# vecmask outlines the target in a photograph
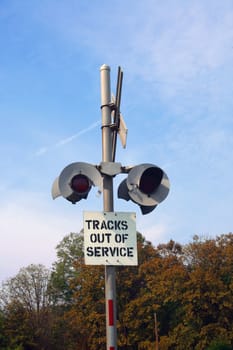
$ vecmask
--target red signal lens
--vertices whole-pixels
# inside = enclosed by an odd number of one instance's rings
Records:
[[[74,176],[71,181],[71,188],[77,193],[84,194],[88,192],[90,188],[91,187],[90,182],[87,176],[80,174],[75,176]]]
[[[139,185],[139,189],[144,193],[148,195],[152,194],[159,186],[161,183],[163,175],[163,171],[159,168],[155,167],[151,167],[151,168],[146,169],[143,173],[141,177]]]

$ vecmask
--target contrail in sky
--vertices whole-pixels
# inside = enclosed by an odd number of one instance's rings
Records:
[[[41,156],[43,155],[52,149],[61,147],[71,142],[80,136],[95,128],[101,124],[101,123],[102,122],[98,121],[91,124],[91,125],[75,134],[61,140],[54,144],[54,145],[46,147],[42,147],[34,154],[37,156]]]

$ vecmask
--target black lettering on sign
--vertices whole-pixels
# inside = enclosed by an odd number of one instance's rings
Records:
[[[128,222],[124,220],[122,222],[122,230],[127,230],[128,228]]]
[[[101,252],[101,247],[95,247],[94,250],[94,256],[99,257],[103,256],[102,255]]]
[[[106,221],[102,221],[101,226],[101,230],[106,229],[108,229]]]
[[[108,253],[109,253],[108,247],[103,247],[102,252],[103,250],[103,256],[104,256],[108,257]]]
[[[96,229],[99,230],[99,224],[100,224],[98,220],[93,220],[93,229],[96,230]]]
[[[87,247],[87,256],[91,256],[89,257],[93,256],[93,248],[91,247]]]
[[[92,220],[85,220],[85,222],[87,222],[88,229],[91,229],[91,224]]]
[[[102,220],[103,221],[95,220],[86,220],[84,221],[88,224],[87,225],[88,230],[126,230],[128,229],[128,222],[125,220],[106,220],[108,221]]]
[[[133,257],[133,247],[87,247],[87,256],[104,257]]]
[[[125,243],[125,242],[128,238],[128,234],[126,233],[122,234],[115,234],[115,242],[117,243],[121,243],[121,242]]]
[[[90,234],[90,241],[93,243],[97,243],[95,242],[102,243],[110,243],[110,241],[111,233],[94,233]]]

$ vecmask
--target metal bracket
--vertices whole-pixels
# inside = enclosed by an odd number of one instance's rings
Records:
[[[118,174],[122,173],[122,167],[121,163],[111,162],[101,162],[99,167],[99,171],[103,174],[105,175],[114,176]]]
[[[101,109],[105,107],[109,107],[111,110],[112,111],[116,109],[116,104],[112,102],[109,102],[111,103],[101,105],[100,107]]]
[[[111,123],[111,124],[102,125],[101,128],[102,129],[106,127],[108,127],[114,131],[114,130],[118,130],[117,125],[115,123]]]

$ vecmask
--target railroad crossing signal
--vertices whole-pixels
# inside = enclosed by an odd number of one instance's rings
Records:
[[[126,141],[127,129],[120,111],[121,92],[123,73],[120,66],[118,70],[118,77],[116,93],[116,99],[111,100],[110,81],[110,66],[104,65],[100,68],[101,76],[101,100],[102,122],[102,162],[97,166],[84,162],[79,162],[73,163],[64,168],[61,173],[55,180],[52,187],[52,195],[53,199],[62,196],[67,200],[74,204],[79,201],[87,198],[92,186],[97,186],[99,192],[103,192],[103,202],[104,212],[114,213],[113,192],[113,177],[121,173],[127,173],[128,175],[126,179],[122,181],[118,189],[118,197],[127,201],[130,200],[139,205],[143,214],[149,213],[155,209],[157,205],[167,197],[169,190],[169,181],[165,172],[156,165],[148,163],[137,165],[133,167],[124,167],[119,163],[115,163],[117,133],[122,141],[123,147],[125,147]],[[106,324],[106,330],[107,350],[117,350],[116,311],[116,299],[115,266],[106,266],[105,273]],[[110,233],[106,233],[110,240]],[[106,253],[108,247],[104,247]]]
[[[165,172],[159,167],[153,164],[146,163],[135,166],[131,168],[122,167],[120,163],[110,162],[102,162],[100,166],[95,166],[91,164],[83,162],[77,162],[71,164],[64,168],[58,178],[55,179],[52,188],[52,195],[53,199],[62,196],[66,199],[74,204],[82,199],[86,199],[93,185],[98,187],[98,192],[102,192],[103,186],[103,175],[114,176],[125,171],[125,169],[129,169],[127,178],[122,181],[118,188],[118,197],[127,201],[131,200],[140,206],[141,211],[143,215],[147,214],[154,210],[158,204],[162,202],[167,197],[169,190],[169,181]]]
[[[88,163],[82,162],[77,162],[71,164],[64,168],[58,178],[56,178],[53,184],[52,189],[52,195],[53,199],[57,198],[58,196],[62,196],[66,199],[74,204],[82,199],[86,199],[93,185],[99,187],[99,192],[103,191],[102,190],[102,177],[100,173],[94,165]]]
[[[160,168],[155,165],[151,164],[141,164],[134,167],[130,170],[127,178],[123,180],[118,188],[118,197],[127,201],[131,200],[140,206],[142,214],[147,214],[154,210],[158,204],[164,200],[167,196],[169,191],[169,181],[167,176],[165,172]]]

